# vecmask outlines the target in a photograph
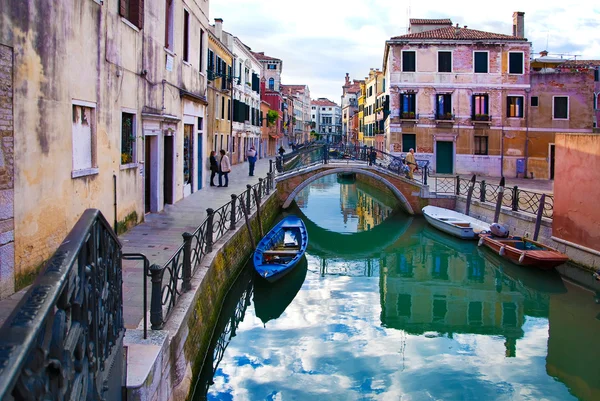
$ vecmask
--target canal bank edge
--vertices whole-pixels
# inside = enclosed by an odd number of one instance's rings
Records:
[[[215,244],[212,252],[206,255],[191,280],[192,290],[182,294],[163,330],[156,331],[148,330],[148,340],[143,340],[141,325],[137,330],[128,330],[124,341],[126,349],[127,365],[126,388],[128,401],[182,401],[191,399],[196,379],[199,375],[226,295],[254,251],[244,219],[236,222],[236,229],[231,231]],[[281,211],[281,204],[275,190],[261,204],[260,213],[263,230],[270,228]],[[255,244],[261,238],[256,210],[249,218]]]

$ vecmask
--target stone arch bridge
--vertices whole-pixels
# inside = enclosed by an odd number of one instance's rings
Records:
[[[420,214],[423,207],[429,204],[430,193],[428,187],[417,182],[403,177],[379,166],[370,166],[364,163],[356,162],[331,162],[327,164],[316,164],[292,170],[277,176],[276,180],[278,188],[278,193],[283,204],[283,209],[288,208],[300,191],[316,180],[327,175],[342,173],[347,174],[352,173],[368,177],[373,185],[387,188],[395,195],[404,211],[411,215]]]

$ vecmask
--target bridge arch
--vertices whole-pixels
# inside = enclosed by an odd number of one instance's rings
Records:
[[[400,190],[387,179],[367,169],[355,167],[337,167],[322,171],[312,175],[301,183],[292,191],[284,202],[283,207],[285,209],[289,207],[294,199],[302,190],[313,182],[325,176],[340,173],[352,173],[366,175],[380,182],[390,189],[399,201],[404,210],[411,215],[415,214],[414,210],[408,200]]]

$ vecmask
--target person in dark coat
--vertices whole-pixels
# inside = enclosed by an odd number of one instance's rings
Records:
[[[283,157],[284,153],[285,153],[285,149],[282,147],[284,146],[280,146],[279,151],[280,156]]]
[[[369,157],[369,165],[373,165],[376,164],[377,153],[375,149],[372,147],[370,148]]]
[[[214,181],[214,179],[218,172],[218,163],[216,157],[216,153],[215,151],[211,151],[209,159],[211,175],[210,178],[210,186],[215,186]]]

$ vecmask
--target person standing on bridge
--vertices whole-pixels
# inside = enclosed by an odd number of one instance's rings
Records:
[[[228,175],[231,170],[230,160],[226,154],[225,150],[221,149],[220,152],[221,158],[220,156],[219,169],[219,183],[218,187],[228,187]],[[225,185],[222,185],[222,179],[223,175],[225,178]]]
[[[407,164],[409,168],[408,173],[408,178],[413,179],[413,172],[415,169],[416,164],[416,160],[414,154],[414,149],[410,147],[409,151],[406,156],[406,164]]]
[[[249,176],[254,176],[254,173],[255,165],[257,158],[257,153],[254,146],[252,144],[247,152],[247,157],[249,165]]]

